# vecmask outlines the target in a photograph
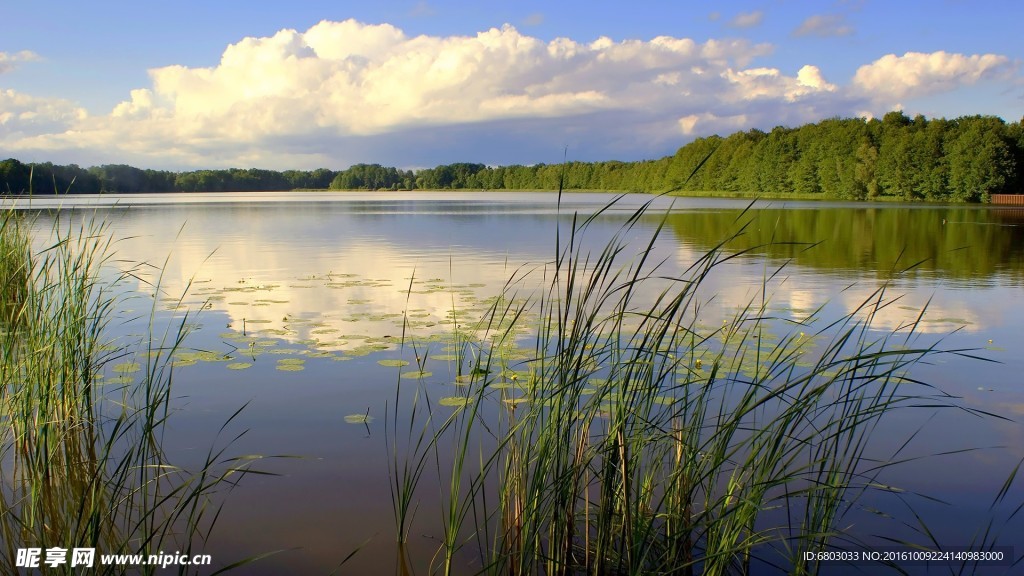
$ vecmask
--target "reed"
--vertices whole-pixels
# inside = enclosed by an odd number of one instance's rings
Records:
[[[29,274],[31,267],[31,257],[28,238],[24,232],[22,220],[14,211],[6,210],[0,216],[0,321],[8,325],[15,322],[24,304],[28,288]]]
[[[92,574],[121,574],[126,567],[99,564],[99,554],[153,554],[174,550],[190,556],[209,534],[219,510],[211,497],[217,491],[227,489],[247,470],[247,461],[225,457],[224,446],[212,448],[201,470],[185,471],[170,463],[161,450],[164,428],[170,413],[172,373],[167,359],[184,337],[185,315],[165,335],[154,334],[137,345],[113,349],[103,343],[108,325],[116,316],[116,299],[106,282],[99,281],[100,270],[111,264],[112,242],[103,224],[87,223],[76,229],[56,223],[50,244],[34,251],[19,216],[10,211],[3,215],[1,235],[4,321],[0,323],[0,414],[0,474],[5,479],[0,494],[0,572],[14,574],[18,548],[95,548],[97,555]],[[101,379],[106,365],[126,360],[139,364],[139,376],[113,382]],[[68,562],[46,573],[78,573]],[[141,573],[155,572],[156,567],[142,567]],[[135,269],[120,274],[138,277]]]
[[[449,575],[459,551],[473,541],[482,574],[749,574],[766,567],[799,574],[814,574],[821,568],[803,554],[857,541],[839,528],[869,492],[891,490],[876,480],[895,460],[877,459],[871,438],[880,423],[918,405],[955,407],[954,400],[909,376],[913,365],[941,354],[970,356],[972,352],[917,344],[916,324],[889,331],[875,327],[875,315],[894,301],[883,286],[845,316],[827,321],[817,311],[798,321],[776,319],[770,311],[770,284],[782,270],[766,270],[761,293],[715,330],[701,326],[704,310],[713,297],[701,287],[739,253],[726,249],[730,241],[743,234],[742,218],[735,233],[680,272],[671,261],[653,259],[662,221],[638,253],[633,243],[649,204],[633,213],[615,236],[594,253],[584,239],[599,214],[573,218],[568,230],[560,230],[555,259],[531,275],[519,272],[479,325],[457,333],[457,341],[477,356],[459,408],[448,414],[429,404],[425,387],[417,387],[409,429],[406,461],[398,447],[397,407],[392,425],[392,472],[400,471],[395,504],[398,541],[405,541],[416,489],[432,459],[437,471],[442,534],[435,569]],[[522,321],[537,318],[530,328],[531,358],[517,361],[508,354],[510,343],[523,345]],[[525,275],[545,287],[527,298],[516,291]],[[768,342],[781,325],[790,330],[776,342]],[[438,414],[447,414],[439,427],[427,424]]]

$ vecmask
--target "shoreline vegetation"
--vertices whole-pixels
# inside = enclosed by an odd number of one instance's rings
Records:
[[[396,375],[393,400],[385,404],[385,440],[399,575],[428,570],[449,575],[471,570],[493,574],[746,574],[775,569],[801,575],[825,572],[819,553],[876,545],[879,538],[931,551],[948,545],[912,507],[929,498],[915,486],[889,486],[886,473],[906,462],[927,458],[881,448],[874,442],[882,425],[919,408],[962,410],[979,417],[991,417],[910,376],[914,365],[954,357],[975,357],[976,350],[946,348],[921,337],[917,323],[890,330],[872,324],[877,313],[897,301],[884,285],[841,318],[826,318],[820,308],[792,321],[773,317],[770,284],[783,270],[767,270],[760,293],[720,325],[703,325],[703,311],[715,296],[701,289],[710,274],[740,254],[726,245],[756,223],[741,215],[731,233],[680,272],[653,255],[652,248],[671,223],[663,220],[637,252],[630,249],[650,204],[638,208],[597,254],[585,240],[594,221],[618,199],[592,215],[576,215],[557,229],[554,259],[536,269],[518,268],[476,326],[451,304],[455,326],[451,334],[458,395],[436,399],[422,379]],[[106,348],[104,327],[116,316],[110,289],[97,276],[113,245],[103,224],[54,232],[54,244],[34,253],[17,216],[8,212],[0,231],[3,299],[0,407],[8,417],[0,428],[0,469],[11,482],[0,491],[0,538],[7,548],[0,571],[14,573],[15,549],[61,542],[126,553],[166,550],[201,551],[230,489],[259,457],[227,457],[220,440],[194,473],[170,465],[160,445],[171,408],[172,353],[183,346],[187,316],[173,320],[163,337],[153,321],[138,350]],[[989,518],[968,543],[972,549],[999,553],[1012,533],[1019,462],[993,497]],[[415,376],[426,375],[426,362],[442,362],[405,316],[399,349],[416,364]],[[418,509],[438,543],[432,558],[412,557],[407,549]],[[864,514],[881,517],[893,534],[865,534],[851,529]],[[257,555],[227,566],[218,572],[259,560]],[[528,279],[536,280],[539,291],[518,288]],[[778,324],[790,328],[776,339]]]
[[[880,119],[832,118],[794,128],[776,127],[769,132],[753,129],[728,135],[699,138],[680,148],[673,156],[632,162],[609,161],[499,166],[460,162],[412,171],[375,164],[357,164],[340,171],[323,168],[312,170],[217,169],[178,172],[135,168],[127,165],[107,165],[82,168],[74,164],[27,163],[11,158],[0,162],[0,191],[9,195],[27,194],[34,176],[36,193],[120,194],[176,192],[247,192],[305,190],[355,190],[580,191],[670,193],[681,195],[754,198],[987,203],[993,194],[1024,193],[1024,120],[1010,123],[994,116],[965,116],[954,119],[913,117],[894,110]]]
[[[68,556],[72,548],[85,548],[104,555],[141,555],[146,558],[174,550],[192,559],[213,529],[223,499],[214,495],[227,492],[247,474],[255,457],[228,457],[225,452],[232,442],[214,438],[202,464],[189,471],[175,465],[163,448],[165,431],[175,412],[170,359],[185,337],[187,316],[171,318],[163,331],[153,323],[157,308],[151,310],[149,334],[137,340],[114,336],[107,330],[111,323],[125,320],[116,307],[121,298],[113,287],[127,277],[138,278],[144,263],[122,271],[112,281],[100,273],[125,264],[113,260],[115,243],[102,221],[73,225],[55,223],[50,238],[32,238],[24,216],[10,209],[0,213],[0,477],[0,574],[22,573],[23,551],[34,548],[45,551],[44,574],[79,574]],[[160,565],[131,567],[102,563],[96,555],[89,574],[156,574]],[[52,550],[66,555],[47,569]],[[220,430],[229,428],[233,415]]]
[[[879,312],[899,299],[884,283],[844,317],[826,317],[821,307],[794,321],[783,321],[771,312],[772,279],[783,270],[767,271],[761,292],[718,326],[702,324],[702,311],[712,296],[701,290],[706,278],[738,254],[725,247],[755,223],[737,217],[737,229],[680,273],[664,273],[669,264],[649,256],[664,227],[657,227],[638,256],[626,246],[647,207],[639,208],[597,256],[584,240],[596,215],[560,226],[555,258],[541,269],[519,270],[478,324],[454,333],[458,395],[439,399],[419,379],[406,383],[399,372],[386,426],[399,575],[424,570],[447,575],[462,573],[466,561],[479,574],[646,574],[717,575],[767,573],[818,574],[830,570],[824,559],[839,551],[896,543],[909,549],[942,550],[951,545],[914,508],[929,498],[921,486],[891,486],[886,474],[910,461],[901,448],[880,448],[879,437],[888,424],[919,409],[964,410],[980,417],[999,417],[970,409],[955,397],[911,376],[915,365],[957,356],[976,359],[976,350],[948,348],[922,337],[917,322],[890,330],[875,324]],[[1010,520],[1018,463],[994,498],[989,520],[973,535],[972,550],[1005,551]],[[438,549],[427,567],[406,554],[417,510],[429,518],[415,529],[433,535]],[[423,372],[430,346],[403,329],[402,350]],[[539,294],[523,295],[517,286],[532,277],[542,286]]]

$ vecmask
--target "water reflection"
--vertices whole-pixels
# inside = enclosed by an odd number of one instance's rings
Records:
[[[845,277],[909,278],[921,282],[955,282],[961,286],[1009,284],[1020,286],[1024,277],[1024,229],[1019,211],[970,207],[951,207],[857,206],[838,209],[827,205],[784,205],[749,211],[741,217],[739,210],[681,212],[670,216],[669,223],[681,240],[704,250],[730,235],[739,221],[747,224],[740,236],[728,245],[737,250],[746,250],[778,260],[786,260],[821,273]]]
[[[427,197],[417,195],[198,195],[120,198],[117,205],[66,212],[60,217],[74,221],[94,215],[108,222],[119,242],[118,260],[150,263],[126,289],[158,300],[158,310],[205,307],[191,345],[244,359],[248,339],[302,351],[327,353],[330,358],[309,357],[304,373],[284,374],[262,359],[240,374],[215,366],[182,368],[176,384],[185,398],[171,447],[199,457],[227,413],[253,399],[240,421],[253,430],[238,446],[242,452],[298,454],[309,457],[281,469],[289,478],[252,480],[230,499],[217,543],[223,554],[241,556],[298,545],[304,550],[251,572],[329,572],[343,554],[373,534],[379,535],[355,566],[369,571],[394,554],[383,474],[381,410],[392,389],[397,371],[380,372],[375,357],[338,366],[327,361],[377,351],[392,356],[404,330],[420,339],[449,334],[480,317],[493,298],[510,287],[526,297],[549,281],[544,266],[553,258],[557,225],[565,232],[572,218],[559,213],[550,196],[499,195],[492,201],[454,193]],[[1024,305],[1024,240],[1016,213],[968,208],[774,204],[742,214],[743,202],[679,200],[649,260],[665,262],[658,274],[676,278],[745,223],[742,235],[726,245],[727,253],[749,251],[708,275],[696,324],[712,331],[749,304],[780,320],[780,329],[807,330],[796,324],[814,315],[830,320],[856,310],[885,283],[892,284],[872,321],[877,329],[915,331],[929,338],[946,335],[950,347],[975,348],[1005,364],[948,362],[922,367],[921,378],[951,391],[972,407],[1013,416],[1024,415],[1020,359],[1002,350],[1019,347]],[[934,481],[936,491],[954,493],[976,480],[974,491],[1006,471],[1004,463],[1020,455],[1019,426],[1011,423],[985,424],[945,413],[933,418],[943,426],[919,453],[972,446],[1009,445],[1011,453],[974,452],[959,456],[964,472]],[[622,209],[600,216],[592,224],[580,253],[593,259],[643,198],[629,198]],[[626,234],[632,250],[641,250],[662,219],[653,213]],[[568,196],[562,212],[594,213],[608,196]],[[454,376],[442,368],[428,384],[439,396],[451,393]],[[342,416],[367,410],[378,420],[364,427],[347,425]],[[412,557],[429,557],[435,543],[422,538],[410,542]],[[893,424],[893,437],[900,437],[929,418]],[[42,239],[50,228],[49,212],[41,212],[35,226]],[[146,306],[132,301],[143,324]],[[662,286],[656,282],[646,288],[653,296]]]

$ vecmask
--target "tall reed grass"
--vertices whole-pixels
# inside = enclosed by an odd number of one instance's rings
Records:
[[[96,548],[95,574],[122,574],[126,567],[99,565],[99,554],[153,554],[178,551],[190,556],[208,535],[219,511],[210,498],[215,491],[226,489],[246,470],[245,462],[224,457],[223,447],[211,449],[201,470],[184,471],[169,463],[161,449],[164,427],[170,414],[172,375],[168,359],[184,336],[185,317],[167,335],[152,334],[137,347],[112,349],[104,343],[108,324],[116,318],[115,297],[98,276],[113,254],[110,236],[101,224],[84,224],[78,229],[55,224],[52,243],[34,252],[19,214],[5,212],[0,230],[0,275],[4,315],[0,321],[0,528],[0,572],[14,575],[18,548]],[[104,365],[120,360],[139,365],[138,376],[103,380]],[[78,573],[69,563],[48,569],[48,573]],[[157,567],[140,567],[139,573],[154,573]],[[121,275],[136,275],[129,269]]]
[[[12,211],[4,211],[0,217],[0,321],[9,324],[15,320],[23,307],[28,289],[29,275],[31,268],[31,257],[29,243],[20,218]]]
[[[651,208],[646,204],[634,212],[611,240],[593,252],[585,238],[601,212],[585,218],[574,216],[567,230],[560,230],[555,259],[534,273],[518,272],[475,331],[457,330],[462,401],[448,410],[432,402],[425,386],[400,381],[389,429],[390,467],[398,542],[406,543],[422,484],[436,472],[439,496],[438,551],[431,570],[439,573],[544,574],[752,574],[762,570],[813,575],[823,568],[804,554],[857,543],[861,535],[843,532],[844,522],[868,493],[894,490],[877,480],[892,461],[876,453],[872,435],[880,425],[917,405],[954,406],[952,400],[909,375],[915,364],[941,354],[972,355],[968,350],[941,350],[937,344],[918,344],[917,322],[892,331],[875,326],[875,317],[894,300],[881,286],[844,317],[824,320],[819,309],[800,320],[776,318],[770,310],[769,285],[781,270],[767,270],[760,295],[716,328],[700,325],[712,296],[701,287],[741,253],[728,250],[729,237],[680,272],[674,259],[654,260],[662,221],[637,252],[635,238]],[[546,286],[540,294],[519,294],[522,275]],[[521,330],[525,318],[537,318],[525,340]],[[402,398],[413,398],[411,411],[398,411]],[[768,337],[782,326],[790,328],[777,342]],[[410,560],[399,554],[400,573],[408,572]],[[533,350],[524,358],[515,348],[525,346]],[[463,357],[475,358],[466,371]]]

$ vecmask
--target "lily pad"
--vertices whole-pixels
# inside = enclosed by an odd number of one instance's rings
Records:
[[[472,402],[474,398],[468,397],[453,396],[449,397],[444,397],[439,399],[438,404],[442,406],[459,407],[464,407]]]
[[[432,376],[432,372],[424,371],[410,371],[401,373],[401,378],[412,379],[417,379],[426,378]]]
[[[241,363],[236,363],[226,364],[226,368],[233,370],[242,370],[250,368],[254,364],[250,363],[240,362]]]
[[[364,413],[365,414],[351,414],[344,417],[345,422],[351,424],[367,424],[373,421],[373,417],[369,415]]]
[[[409,361],[398,359],[383,359],[376,362],[380,365],[388,367],[402,367],[407,366],[411,363]]]
[[[139,363],[131,362],[125,362],[113,366],[112,370],[116,373],[125,374],[137,372],[141,370],[141,367]]]
[[[305,351],[303,349],[295,348],[279,348],[277,349],[268,350],[267,353],[275,355],[288,355],[301,354]]]

